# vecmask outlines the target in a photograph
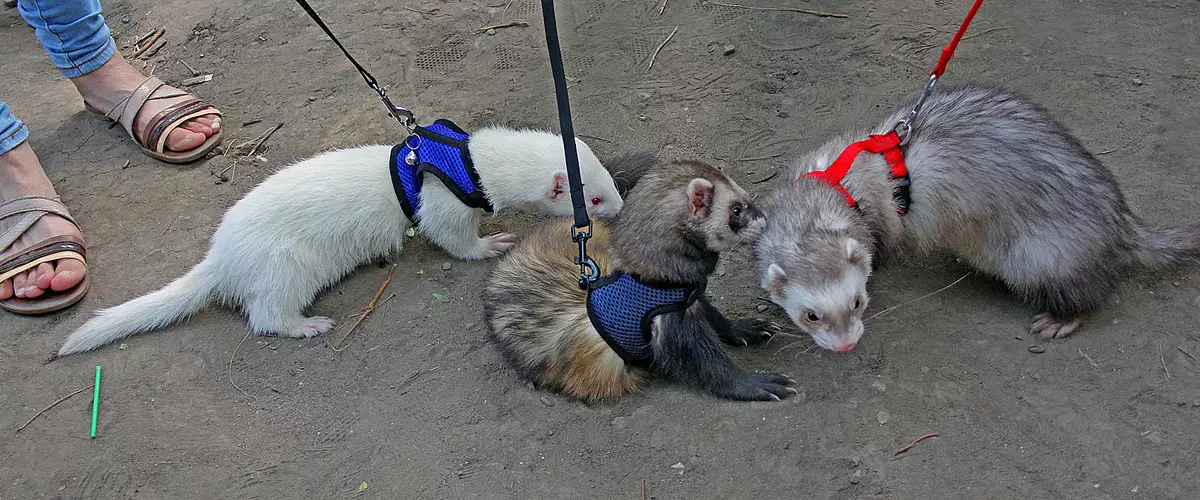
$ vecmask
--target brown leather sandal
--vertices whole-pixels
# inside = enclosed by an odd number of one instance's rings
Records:
[[[16,223],[0,232],[0,283],[44,263],[67,259],[77,259],[86,266],[84,241],[76,235],[60,235],[47,238],[22,248],[15,247],[20,237],[37,223],[45,215],[52,214],[63,218],[78,226],[58,197],[52,198],[31,195],[0,203],[0,223],[16,217]],[[88,291],[89,283],[88,274],[74,287],[62,292],[47,291],[44,295],[33,299],[13,297],[0,301],[0,308],[16,313],[32,315],[43,314],[60,310],[79,302]]]
[[[221,112],[213,106],[180,90],[164,89],[165,83],[156,77],[151,76],[136,87],[130,95],[106,112],[91,105],[85,101],[85,109],[94,114],[102,116],[120,125],[129,134],[148,156],[168,163],[188,163],[203,157],[221,142],[221,130],[209,138],[206,142],[196,148],[186,151],[179,152],[167,150],[165,144],[168,134],[188,120],[201,116],[212,115],[220,116]],[[137,115],[148,100],[180,97],[189,96],[187,100],[171,106],[154,116],[140,134],[134,134],[134,125]]]

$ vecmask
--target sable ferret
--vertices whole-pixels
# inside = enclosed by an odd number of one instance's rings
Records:
[[[874,264],[909,247],[918,251],[945,247],[979,270],[998,278],[1037,310],[1030,331],[1047,339],[1066,337],[1079,327],[1079,316],[1099,307],[1118,285],[1122,271],[1140,268],[1163,268],[1200,249],[1200,225],[1185,229],[1151,227],[1132,214],[1112,174],[1045,110],[1008,91],[978,84],[936,90],[913,124],[913,134],[903,150],[911,180],[911,207],[906,215],[898,215],[892,194],[896,185],[882,156],[864,152],[857,157],[842,184],[859,203],[860,213],[849,207],[844,197],[819,179],[804,178],[787,182],[764,203],[769,225],[755,246],[763,287],[780,307],[823,348],[849,353],[863,334],[862,314],[869,301],[865,286]],[[797,162],[799,174],[826,169],[846,146],[867,136],[857,132],[832,141]],[[877,126],[875,133],[885,133],[911,108],[912,102]]]
[[[311,337],[328,331],[335,325],[331,318],[301,314],[321,290],[335,283],[362,263],[401,250],[410,222],[400,207],[389,172],[391,145],[372,145],[327,152],[286,167],[269,177],[230,208],[212,238],[212,246],[203,261],[185,275],[155,292],[102,311],[70,335],[59,351],[59,356],[90,350],[129,335],[165,327],[191,315],[211,302],[242,306],[255,333],[300,338]],[[486,195],[496,212],[513,209],[530,209],[543,214],[566,215],[572,214],[561,135],[489,126],[471,134],[467,147]],[[420,232],[458,259],[484,259],[498,256],[514,245],[515,237],[507,233],[478,237],[480,210],[466,206],[442,183],[428,176],[421,189]],[[577,139],[581,173],[590,210],[601,215],[614,216],[624,205],[612,178],[586,144]]]
[[[564,219],[542,225],[497,262],[483,292],[485,321],[490,333],[519,371],[538,384],[586,401],[610,399],[640,390],[648,376],[646,368],[627,363],[606,343],[588,317],[587,292],[578,286],[579,267],[573,264],[578,248],[571,240],[572,219]],[[611,224],[596,220],[588,251],[604,276],[618,269],[652,281],[704,286],[721,254],[755,238],[765,224],[762,215],[742,188],[715,168],[699,162],[683,161],[650,170],[638,179],[626,197],[626,207]],[[650,343],[653,354],[648,370],[721,397],[743,400],[778,400],[793,393],[792,380],[779,374],[746,372],[729,357],[720,342],[741,346],[768,339],[776,326],[761,320],[730,321],[701,295],[688,308],[653,317]],[[629,161],[654,161],[645,155],[628,157]],[[610,171],[619,172],[623,167],[610,162]]]

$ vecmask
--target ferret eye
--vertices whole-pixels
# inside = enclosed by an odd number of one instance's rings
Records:
[[[860,299],[856,297],[854,302],[854,306],[853,308],[854,310],[858,310],[859,309],[861,305],[861,301]]]
[[[806,319],[811,322],[818,322],[820,319],[819,315],[812,311],[808,311],[806,314]]]
[[[735,204],[731,206],[730,211],[731,216],[738,217],[742,214],[743,206],[739,204]]]
[[[602,203],[602,199],[599,197],[596,197],[592,198],[591,202],[593,206],[597,206]]]

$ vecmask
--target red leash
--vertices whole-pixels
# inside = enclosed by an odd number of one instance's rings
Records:
[[[907,213],[910,203],[909,192],[909,177],[901,148],[911,136],[912,129],[911,124],[918,114],[923,104],[932,93],[936,82],[943,74],[958,45],[984,0],[975,0],[967,15],[949,44],[944,48],[924,90],[911,112],[897,123],[890,132],[882,134],[871,134],[868,139],[853,143],[842,152],[829,168],[823,171],[808,172],[802,176],[815,178],[821,180],[837,190],[845,197],[850,207],[857,208],[857,202],[841,183],[856,157],[863,151],[883,155],[890,167],[892,177],[900,182],[894,195],[897,205],[897,213],[902,215]]]

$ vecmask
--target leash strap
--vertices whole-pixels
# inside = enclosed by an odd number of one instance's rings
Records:
[[[592,223],[586,211],[577,150],[575,141],[565,74],[557,31],[553,0],[541,0],[545,33],[555,88],[556,100],[563,143],[574,216],[574,226],[572,230],[572,239],[579,245],[579,255],[574,262],[580,266],[581,277],[580,282],[581,288],[598,277],[598,267],[586,253],[586,240],[592,236]]]
[[[966,32],[976,13],[982,4],[984,0],[975,0],[964,20],[950,42],[943,50],[935,67],[932,71],[922,94],[909,114],[895,125],[893,130],[901,136],[901,145],[906,144],[912,132],[912,123],[918,115],[924,103],[933,92],[937,79],[943,75],[959,43]]]
[[[388,110],[390,116],[394,117],[411,135],[415,119],[414,114],[408,109],[394,105],[386,95],[386,91],[379,86],[375,78],[355,60],[309,4],[306,0],[295,0],[325,32],[354,66],[367,83],[379,96],[381,100]]]
[[[937,64],[931,73],[932,76],[940,78],[944,72],[957,47],[973,18],[983,2],[983,0],[975,0],[972,6],[960,27],[948,45],[943,50]]]

